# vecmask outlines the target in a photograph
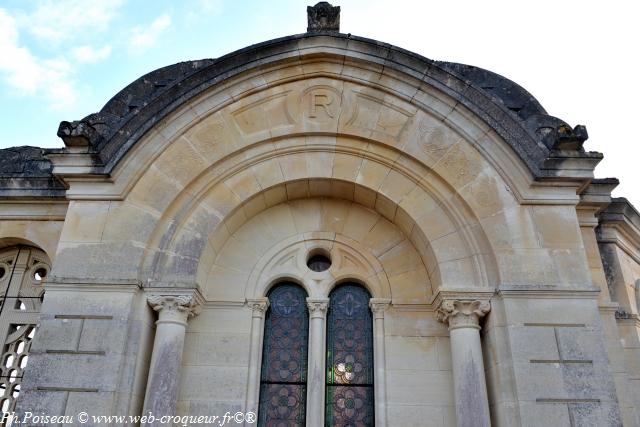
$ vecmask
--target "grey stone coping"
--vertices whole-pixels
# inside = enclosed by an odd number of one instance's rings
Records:
[[[640,214],[636,208],[624,197],[620,197],[618,198],[612,198],[611,203],[603,211],[600,215],[600,223],[615,222],[624,222],[634,227],[638,237],[640,237]]]
[[[331,32],[314,32],[280,38],[250,46],[216,59],[206,59],[179,63],[156,70],[137,79],[117,94],[98,112],[75,122],[62,122],[58,134],[68,145],[87,144],[95,150],[104,173],[110,172],[136,141],[157,122],[184,103],[227,78],[253,68],[276,62],[286,56],[298,56],[300,40],[316,42],[318,47],[323,46],[323,40],[330,38],[347,53],[351,52],[362,54],[389,67],[422,79],[442,90],[474,111],[507,140],[536,176],[545,174],[539,167],[551,149],[561,146],[583,151],[581,145],[587,137],[584,127],[571,128],[562,120],[549,116],[534,97],[517,84],[499,75],[477,67],[447,62],[434,61],[397,47],[366,38]]]
[[[62,182],[55,178],[52,173],[53,166],[50,160],[45,157],[44,149],[31,146],[19,146],[0,150],[0,198],[64,198],[66,189]]]
[[[79,121],[61,122],[58,133],[68,147],[84,145],[93,156],[93,173],[108,174],[147,131],[177,108],[208,89],[239,73],[303,55],[306,47],[321,48],[330,44],[332,52],[340,52],[346,56],[354,55],[417,78],[449,95],[481,118],[505,140],[526,164],[537,180],[560,176],[563,161],[546,162],[554,152],[571,152],[571,158],[584,157],[587,171],[595,166],[594,153],[585,153],[582,145],[588,136],[583,126],[571,127],[561,120],[549,115],[531,94],[515,83],[497,74],[477,67],[433,60],[391,45],[370,39],[339,33],[321,31],[284,37],[252,45],[218,58],[183,62],[158,69],[139,78],[118,93],[97,113],[91,114]],[[11,185],[19,187],[33,177],[36,171],[28,168]],[[0,159],[0,176],[17,167]],[[65,154],[67,149],[48,149],[41,153]],[[50,179],[51,189],[59,189],[54,179]]]

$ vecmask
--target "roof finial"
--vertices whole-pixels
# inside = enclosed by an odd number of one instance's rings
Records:
[[[340,6],[333,6],[327,2],[320,2],[313,6],[307,6],[308,24],[307,32],[320,32],[324,31],[339,32],[340,18]]]

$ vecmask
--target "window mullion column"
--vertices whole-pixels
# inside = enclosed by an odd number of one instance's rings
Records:
[[[328,298],[315,299],[311,298],[307,298],[307,302],[310,319],[309,326],[308,372],[307,383],[307,394],[306,427],[322,427],[324,423],[325,389],[325,358],[326,336],[326,315],[329,302]]]
[[[255,415],[258,411],[260,384],[260,374],[262,354],[262,346],[263,338],[265,313],[269,306],[269,301],[266,297],[255,299],[248,299],[247,303],[252,310],[251,335],[248,380],[245,412],[253,412]]]
[[[384,320],[385,311],[390,304],[391,299],[371,298],[369,304],[373,314],[374,328],[373,340],[374,348],[374,365],[375,369],[374,384],[375,414],[376,427],[386,427],[386,374],[385,343]]]

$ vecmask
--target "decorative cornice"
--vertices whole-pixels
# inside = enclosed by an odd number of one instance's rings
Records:
[[[460,300],[444,299],[436,311],[438,320],[448,325],[450,330],[461,328],[471,328],[480,329],[479,323],[480,319],[490,311],[491,308],[489,300]]]
[[[440,289],[433,295],[428,304],[436,310],[440,307],[444,300],[461,300],[465,301],[478,300],[490,300],[497,292],[495,288],[483,287],[471,287],[469,288],[450,288]],[[394,302],[394,308],[395,306],[395,300]]]
[[[310,298],[306,299],[310,317],[311,318],[325,318],[329,303],[329,298],[315,298],[317,299]]]

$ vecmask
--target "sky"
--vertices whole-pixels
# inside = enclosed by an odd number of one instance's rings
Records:
[[[622,182],[613,195],[626,197],[640,209],[640,134],[631,126],[640,116],[640,85],[637,78],[640,67],[640,26],[638,22],[640,3],[634,1],[548,0],[529,1],[499,0],[468,1],[334,0],[334,5],[341,5],[341,31],[394,44],[432,59],[466,63],[488,69],[515,81],[535,96],[549,113],[575,125],[586,124],[590,138],[585,144],[585,150],[604,152],[605,158],[596,169],[596,177],[618,177]],[[55,136],[61,120],[77,120],[100,109],[114,95],[133,80],[159,67],[186,60],[218,57],[254,43],[306,31],[306,6],[313,2],[288,0],[251,1],[237,0],[0,0],[0,148],[22,145],[61,147],[63,142]]]

